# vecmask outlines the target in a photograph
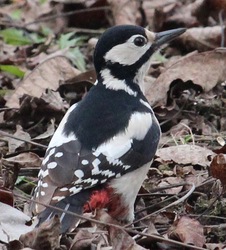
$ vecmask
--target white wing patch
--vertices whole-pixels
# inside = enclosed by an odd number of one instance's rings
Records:
[[[62,131],[68,115],[62,121],[52,139],[46,156],[43,162],[43,168],[39,174],[39,182],[36,194],[37,198],[51,204],[55,204],[70,195],[78,193],[84,189],[90,188],[98,184],[103,184],[113,177],[117,178],[121,176],[126,172],[135,167],[132,162],[128,161],[127,154],[129,158],[135,140],[143,140],[152,125],[152,114],[147,112],[147,113],[134,112],[129,119],[128,125],[123,132],[119,133],[111,139],[102,144],[97,148],[87,152],[85,148],[82,152],[82,146],[75,136],[71,134],[67,137]]]
[[[152,115],[149,113],[144,113],[134,112],[131,116],[129,123],[127,127],[124,132],[117,135],[107,142],[100,145],[96,150],[96,152],[101,153],[107,157],[108,161],[113,162],[117,159],[124,155],[131,147],[133,141],[131,138],[139,140],[142,140],[145,136],[150,128],[152,124]]]
[[[67,136],[64,135],[63,132],[64,127],[70,113],[74,110],[77,105],[78,104],[75,104],[70,107],[60,123],[51,140],[48,147],[50,148],[53,147],[57,147],[63,144],[71,141],[76,139],[75,135],[72,133]],[[47,158],[47,160],[45,159],[47,162],[48,160]],[[43,164],[45,164],[44,162]]]

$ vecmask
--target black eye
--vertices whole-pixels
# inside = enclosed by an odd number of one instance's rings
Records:
[[[141,47],[145,45],[146,43],[146,39],[143,37],[136,37],[134,40],[134,44],[137,46]]]

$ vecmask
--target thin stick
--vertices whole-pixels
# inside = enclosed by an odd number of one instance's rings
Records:
[[[126,225],[125,227],[131,226],[131,225],[141,221],[150,217],[154,215],[155,214],[159,213],[166,210],[167,209],[173,206],[177,205],[187,199],[195,189],[195,187],[194,183],[186,183],[192,185],[192,187],[189,191],[189,192],[179,199],[172,203],[156,211],[141,218],[131,223]]]
[[[224,31],[225,27],[223,18],[224,10],[222,9],[219,13],[219,20],[221,28],[221,47],[224,47],[225,39]]]
[[[1,130],[0,131],[0,135],[15,139],[16,140],[22,141],[36,146],[46,149],[48,147],[44,145],[39,143],[34,142],[29,140],[23,139],[14,135],[8,133]]]
[[[33,24],[43,22],[48,21],[61,17],[65,17],[76,14],[90,12],[102,10],[110,10],[110,6],[105,6],[101,7],[96,7],[84,9],[71,11],[59,14],[52,15],[47,17],[41,18],[31,22],[25,24],[25,28],[26,27]]]
[[[173,244],[180,246],[187,247],[190,249],[199,250],[205,250],[205,249],[200,247],[188,245],[184,243],[177,241],[169,239],[166,239],[160,236],[149,234],[143,233],[136,230],[131,229],[123,227],[119,225],[110,223],[103,222],[93,219],[80,215],[75,213],[58,208],[54,206],[44,204],[40,202],[38,202],[26,197],[26,198],[18,194],[14,194],[14,195],[27,201],[34,202],[36,203],[55,210],[57,211],[71,215],[81,219],[87,220],[94,223],[106,226],[113,227],[114,227],[123,231],[125,231],[132,234],[138,234],[142,236],[149,237],[156,240]]]

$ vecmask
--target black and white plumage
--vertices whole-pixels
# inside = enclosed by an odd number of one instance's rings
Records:
[[[125,26],[116,26],[107,30],[101,37],[96,46],[94,56],[94,63],[97,75],[97,81],[82,101],[72,106],[67,112],[56,131],[48,147],[39,175],[39,181],[35,192],[34,199],[45,204],[53,205],[66,210],[82,214],[88,202],[90,208],[95,209],[95,204],[103,205],[117,219],[124,221],[133,221],[134,204],[135,199],[149,168],[158,146],[160,135],[160,128],[157,120],[150,106],[143,93],[143,83],[144,77],[150,65],[150,58],[154,51],[162,44],[171,40],[185,31],[185,29],[179,29],[158,33],[154,33],[137,26],[123,25]],[[44,221],[59,212],[36,204],[34,210],[38,215],[40,222]],[[67,231],[75,225],[76,218],[65,213],[59,214],[62,224],[62,233]],[[98,194],[104,196],[104,204],[99,204],[103,199],[98,200]]]

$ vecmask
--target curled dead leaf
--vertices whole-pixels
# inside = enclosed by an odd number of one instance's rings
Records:
[[[17,163],[19,167],[24,168],[34,167],[39,168],[41,165],[42,159],[36,154],[32,152],[25,152],[27,153],[22,153],[12,157],[7,158],[3,158],[2,160],[2,164],[4,165],[13,164]]]
[[[81,73],[76,76],[65,81],[60,83],[60,85],[58,89],[59,92],[62,97],[69,101],[77,102],[81,100],[84,95],[88,92],[91,87],[92,87],[96,80],[96,73],[94,69]]]
[[[22,130],[24,129],[19,125],[16,125],[16,131],[13,135],[18,138],[21,138],[21,140],[16,139],[14,138],[8,137],[6,136],[5,138],[8,142],[9,153],[14,153],[16,150],[18,148],[25,144],[25,142],[26,141],[30,141],[31,139],[30,134]],[[26,140],[24,141],[23,140],[23,139]]]
[[[224,154],[217,154],[213,159],[210,165],[210,174],[215,178],[219,179],[221,182],[224,189],[225,191],[226,185],[226,155]]]
[[[222,32],[222,28],[219,26],[215,26],[213,27],[198,27],[187,29],[187,31],[180,37],[177,40],[182,43],[185,48],[190,51],[193,50],[204,51],[212,49],[214,49],[221,46]],[[226,31],[225,29],[224,34],[226,37]],[[226,45],[226,41],[224,45],[225,46]]]
[[[26,233],[30,231],[34,228],[34,224],[27,223],[31,221],[31,218],[22,212],[15,208],[4,203],[0,203],[0,238],[2,242],[8,242],[14,240],[19,239],[20,235]]]
[[[60,229],[60,221],[58,217],[59,216],[55,216],[50,219],[50,220],[46,221],[43,223],[37,228],[36,228],[29,232],[21,235],[19,240],[24,244],[24,246],[33,248],[37,250],[41,250],[45,249],[54,250],[59,249],[60,245],[59,239]]]
[[[226,12],[226,2],[223,0],[203,0],[201,1],[196,1],[198,4],[197,3],[196,8],[193,9],[193,15],[196,16],[199,21],[203,24],[207,24],[208,22],[209,17],[210,17],[214,18],[218,23],[219,21],[219,14],[221,11],[223,16]]]
[[[177,221],[173,224],[175,225],[170,228],[168,235],[171,239],[177,239],[184,243],[200,247],[204,246],[205,240],[203,228],[203,227],[197,220],[189,218],[190,217],[184,216]]]
[[[194,145],[176,145],[178,146],[173,146],[165,148],[158,149],[156,154],[157,158],[158,161],[165,162],[170,162],[172,161],[176,163],[181,164],[187,165],[188,164],[195,165],[199,165],[205,167],[209,166],[210,162],[209,160],[209,156],[214,155],[213,151],[210,150],[206,148]]]
[[[12,190],[8,189],[4,187],[0,187],[0,202],[3,203],[7,204],[11,206],[13,206],[14,201],[13,196]]]
[[[6,106],[12,108],[20,108],[19,102],[19,98],[26,94],[30,95],[34,97],[40,98],[45,91],[45,89],[49,89],[56,90],[59,86],[60,81],[64,81],[68,79],[73,77],[80,72],[74,68],[71,64],[68,59],[62,56],[56,56],[45,61],[39,65],[21,81],[18,87],[12,95],[8,97],[7,101]]]
[[[226,77],[226,50],[214,50],[206,52],[198,53],[193,53],[183,58],[172,65],[163,72],[156,80],[152,85],[148,92],[147,91],[146,97],[150,104],[157,106],[166,105],[167,99],[167,92],[169,91],[172,82],[178,79],[182,80],[182,84],[190,81],[194,84],[200,86],[205,93],[209,91],[216,86],[217,83],[225,81]]]
[[[75,236],[71,245],[70,250],[87,249],[91,249],[92,247],[91,245],[93,241],[97,238],[96,235],[93,234],[87,230],[82,229],[78,231],[78,232]]]
[[[109,3],[111,7],[115,25],[129,24],[134,25],[137,23],[137,18],[139,13],[138,10],[138,3],[137,1],[119,0],[108,0],[107,2]]]
[[[108,231],[111,244],[113,249],[132,250],[144,250],[146,249],[138,245],[132,237],[125,231],[121,229],[111,226],[107,226]],[[96,218],[97,219],[103,222],[108,223],[114,224],[118,224],[118,222],[116,221],[109,215],[103,210],[98,210],[98,212]]]

